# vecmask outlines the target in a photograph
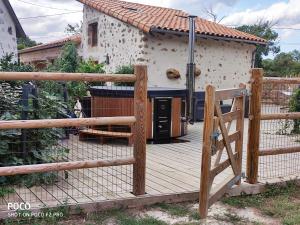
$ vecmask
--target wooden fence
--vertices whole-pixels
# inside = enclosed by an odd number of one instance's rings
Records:
[[[134,116],[120,117],[91,118],[71,119],[24,120],[18,120],[0,121],[0,130],[19,129],[52,128],[78,126],[113,125],[133,125],[134,145],[133,156],[132,158],[108,160],[89,160],[65,162],[50,163],[31,165],[18,166],[0,167],[0,176],[10,176],[24,174],[70,170],[89,168],[108,167],[126,165],[133,165],[133,195],[141,195],[145,194],[146,146],[146,119],[147,87],[147,66],[135,66],[135,74],[122,75],[110,74],[90,74],[66,73],[20,72],[0,72],[0,80],[9,81],[25,80],[30,81],[74,81],[97,82],[120,82],[135,83],[134,98]]]
[[[268,100],[267,104],[283,106],[289,105],[289,98],[282,98],[286,91],[279,91],[271,89],[268,90],[267,98],[265,92],[264,86],[273,87],[280,85],[289,85],[291,90],[286,94],[290,95],[294,92],[291,86],[295,88],[299,88],[300,82],[300,78],[269,78],[263,77],[263,69],[252,69],[251,85],[249,127],[249,134],[247,152],[247,179],[249,183],[254,184],[258,182],[259,174],[259,161],[261,157],[274,156],[285,154],[300,153],[300,145],[296,144],[291,147],[283,145],[280,147],[261,149],[261,140],[262,132],[261,125],[263,121],[277,121],[281,120],[285,121],[298,120],[300,119],[300,112],[290,112],[289,108],[284,112],[270,112],[266,113],[263,109],[264,99]],[[276,130],[275,126],[268,129]],[[273,93],[277,92],[275,97]],[[274,142],[274,140],[266,140],[269,141]],[[278,139],[281,136],[277,135]]]

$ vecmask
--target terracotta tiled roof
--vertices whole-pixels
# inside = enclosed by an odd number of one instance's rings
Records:
[[[91,7],[99,11],[136,27],[146,32],[157,31],[165,31],[188,32],[189,28],[187,16],[189,15],[181,10],[160,7],[128,2],[116,0],[76,0]],[[264,44],[266,44],[266,40],[247,33],[242,32],[201,18],[196,18],[196,30],[197,34],[208,36],[221,37],[233,39],[238,39],[250,42],[254,42]]]
[[[39,45],[32,47],[24,49],[19,51],[20,54],[24,53],[37,51],[47,49],[58,47],[60,47],[64,45],[66,43],[71,41],[75,43],[76,44],[80,44],[81,42],[81,35],[75,35],[68,37],[58,40],[44,44]]]

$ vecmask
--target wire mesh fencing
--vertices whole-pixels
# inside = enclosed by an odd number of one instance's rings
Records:
[[[56,206],[62,204],[78,204],[94,202],[132,196],[134,178],[133,174],[134,164],[134,141],[136,137],[134,133],[134,124],[130,122],[124,123],[130,116],[134,118],[134,100],[135,92],[134,83],[106,82],[98,82],[70,81],[66,82],[50,81],[10,81],[6,82],[0,81],[0,126],[0,156],[0,211],[7,211],[9,202],[23,202],[30,203],[32,209],[48,206]],[[103,123],[95,123],[91,120],[88,125],[80,118],[123,118],[120,123],[112,119]],[[64,120],[65,124],[61,126],[51,126],[52,121],[57,119]],[[35,121],[44,122],[45,127],[34,128]],[[67,122],[73,119],[81,125],[72,126]],[[6,126],[14,123],[19,124],[21,128],[14,124],[14,128],[10,129]],[[32,126],[30,127],[22,126],[28,121]],[[47,121],[50,125],[45,125]],[[18,121],[24,121],[23,124]]]
[[[260,120],[260,132],[259,149],[262,155],[259,159],[259,177],[261,180],[278,179],[287,179],[300,175],[300,152],[288,152],[289,149],[295,149],[300,147],[300,126],[299,128],[300,120],[298,119],[290,119],[287,115],[286,119],[276,119]],[[300,84],[296,84],[293,82],[269,82],[265,80],[262,85],[261,115],[281,115],[299,112],[300,108],[300,100],[299,96]],[[274,152],[271,154],[263,154],[270,151]]]

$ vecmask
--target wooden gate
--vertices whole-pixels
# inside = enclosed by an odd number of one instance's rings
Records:
[[[242,84],[240,88],[224,90],[216,90],[214,86],[209,85],[206,89],[204,122],[203,139],[203,146],[201,172],[201,177],[200,194],[199,198],[200,204],[199,209],[201,218],[205,218],[208,212],[208,208],[218,200],[230,189],[236,184],[240,184],[241,180],[242,168],[243,135],[244,125],[244,116],[246,89],[246,85]],[[222,178],[223,182],[218,182],[217,188],[212,188],[215,178],[225,170],[229,170],[230,176]],[[222,105],[223,101],[233,99],[231,111],[224,114],[222,112]],[[234,129],[232,122],[236,120]],[[232,167],[232,172],[228,168]],[[227,154],[225,154],[224,147]]]

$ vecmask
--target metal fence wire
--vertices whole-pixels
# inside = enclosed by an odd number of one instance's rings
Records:
[[[71,162],[91,160],[104,160],[125,159],[133,157],[132,127],[123,125],[93,126],[57,128],[0,130],[0,167],[27,165],[32,165],[61,162]],[[24,120],[97,117],[133,116],[133,97],[134,89],[123,84],[106,83],[90,84],[88,88],[89,96],[79,96],[80,89],[74,89],[86,85],[82,82],[75,82],[63,83],[54,81],[33,83],[27,82],[20,83],[10,82],[0,82],[0,120]],[[79,204],[130,196],[133,188],[132,179],[133,165],[123,165],[110,167],[59,171],[0,177],[0,210],[7,210],[8,202],[29,202],[32,208],[36,207],[53,206],[61,204]]]
[[[286,119],[282,120],[261,120],[260,135],[260,151],[272,149],[295,147],[299,147],[300,143],[299,120],[291,120]],[[300,87],[296,84],[278,83],[264,82],[263,85],[262,95],[261,114],[273,114],[294,112],[298,109],[295,105],[300,105],[300,100],[296,94]],[[284,154],[262,156],[259,159],[259,176],[261,180],[276,179],[274,178],[285,179],[294,177],[300,174],[300,153],[290,153]]]

